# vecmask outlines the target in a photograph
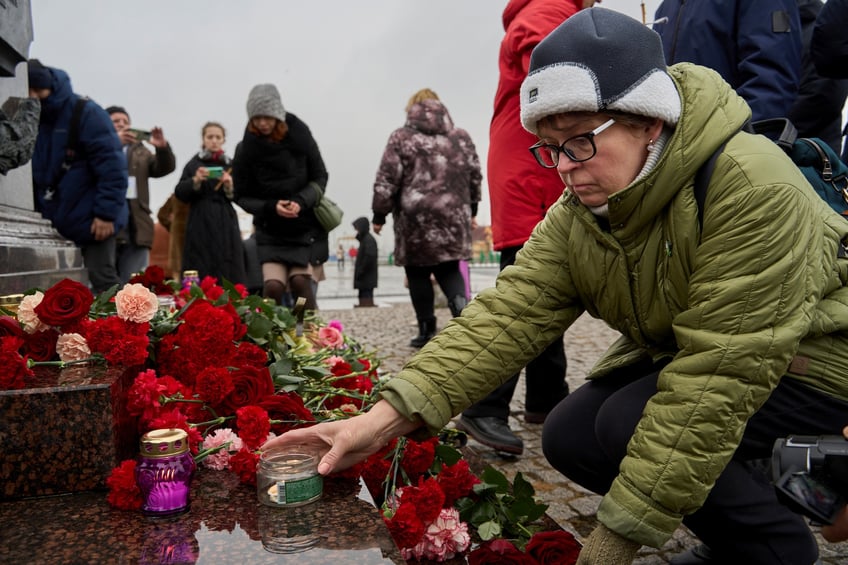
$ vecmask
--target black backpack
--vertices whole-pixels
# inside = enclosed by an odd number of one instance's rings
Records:
[[[789,156],[799,168],[818,195],[834,210],[848,219],[848,167],[830,147],[827,143],[818,138],[798,138],[796,129],[788,119],[779,118],[750,123],[746,122],[742,129],[751,133],[763,134],[775,141]],[[696,173],[694,184],[694,192],[698,208],[699,225],[703,225],[703,213],[707,189],[719,154],[724,150],[725,144],[722,144]]]

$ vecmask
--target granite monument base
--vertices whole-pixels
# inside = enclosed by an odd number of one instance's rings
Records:
[[[0,391],[0,498],[5,500],[92,490],[106,489],[105,481],[115,466],[125,459],[137,457],[139,437],[136,418],[128,415],[126,409],[128,391],[140,368],[112,367],[97,365],[85,365],[62,369],[37,366],[34,377],[29,378],[26,389]]]

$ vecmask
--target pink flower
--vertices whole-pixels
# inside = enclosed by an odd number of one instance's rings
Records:
[[[201,446],[201,450],[211,449],[222,445],[228,442],[231,442],[229,446],[220,450],[213,454],[208,456],[203,460],[203,464],[207,467],[217,470],[229,469],[230,453],[236,453],[242,448],[243,444],[241,439],[229,428],[221,428],[206,436]]]
[[[460,521],[459,514],[455,508],[443,508],[435,520],[426,527],[424,535],[420,542],[414,547],[401,550],[402,556],[408,560],[414,558],[419,560],[423,558],[442,562],[452,558],[466,551],[470,545],[470,539],[467,524]]]
[[[345,362],[345,359],[343,357],[334,355],[329,357],[324,361],[328,366],[332,368],[336,363],[341,362]]]
[[[36,291],[34,294],[25,296],[18,307],[17,317],[26,332],[32,334],[39,331],[44,331],[50,328],[50,326],[42,322],[34,311],[34,308],[40,304],[44,296],[42,292]]]
[[[59,356],[61,361],[65,362],[78,361],[91,356],[91,351],[85,338],[81,335],[77,333],[61,334],[57,340],[56,350]]]
[[[115,304],[118,317],[124,320],[136,323],[143,323],[148,322],[153,319],[159,307],[158,297],[146,287],[141,284],[126,284],[122,290],[118,291],[115,297]]]
[[[343,324],[338,320],[333,319],[328,322],[327,327],[335,328],[336,329],[340,332],[344,332]]]
[[[344,336],[336,327],[327,326],[319,329],[318,333],[319,343],[322,347],[333,349],[341,349],[344,345]]]

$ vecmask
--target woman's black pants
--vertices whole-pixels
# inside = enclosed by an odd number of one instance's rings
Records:
[[[779,501],[770,479],[757,463],[770,458],[775,440],[792,435],[841,435],[841,430],[848,422],[848,404],[785,377],[758,412],[750,419],[737,452],[719,477],[701,509],[682,520],[712,551],[718,563],[731,563],[812,565],[818,556],[817,544],[805,519],[791,511]],[[587,383],[572,392],[550,413],[544,425],[542,441],[544,454],[553,467],[578,484],[598,494],[606,494],[616,476],[630,439],[648,400],[656,391],[659,366],[619,372]]]

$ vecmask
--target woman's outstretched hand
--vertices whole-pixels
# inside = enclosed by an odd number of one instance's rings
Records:
[[[381,400],[366,414],[343,420],[323,423],[307,428],[292,430],[268,441],[261,447],[263,451],[273,447],[289,447],[302,446],[316,453],[321,457],[317,470],[322,476],[345,469],[365,459],[385,445],[393,438],[406,434],[418,428],[420,424],[408,420],[398,412],[385,400]]]

